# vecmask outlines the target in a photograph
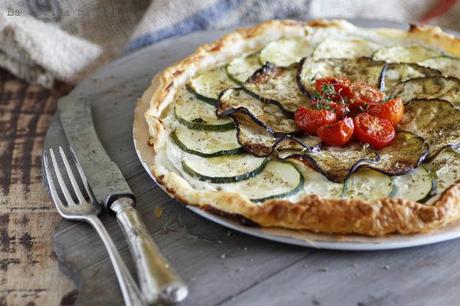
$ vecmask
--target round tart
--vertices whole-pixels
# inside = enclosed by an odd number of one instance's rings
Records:
[[[254,27],[235,31],[214,42],[199,48],[193,54],[158,74],[142,98],[151,105],[146,113],[154,162],[151,170],[157,181],[168,193],[184,204],[196,206],[229,216],[236,215],[264,227],[278,227],[324,233],[355,234],[378,236],[394,233],[406,234],[428,231],[445,225],[460,218],[460,154],[456,151],[460,141],[460,40],[436,27],[411,26],[409,30],[359,28],[343,20],[316,20],[308,22],[279,20],[265,22]],[[366,104],[353,108],[357,95],[348,96],[344,102],[342,87],[325,87],[318,98],[318,82],[332,78],[346,80],[347,84],[365,84],[366,88],[375,88],[382,105],[397,98],[404,110],[389,128],[391,132],[384,142],[374,142],[356,132],[363,120],[383,113],[382,107]],[[332,113],[334,123],[341,115],[353,133],[332,141],[322,136],[344,125],[338,124],[307,132],[296,118],[301,108]],[[334,105],[338,96],[347,112],[338,112]],[[377,134],[381,133],[374,123],[387,119],[370,121]]]

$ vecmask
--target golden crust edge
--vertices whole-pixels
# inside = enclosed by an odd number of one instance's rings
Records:
[[[157,181],[172,196],[184,204],[204,208],[211,207],[227,214],[240,215],[264,227],[279,227],[297,230],[307,230],[319,233],[336,234],[359,234],[373,236],[381,236],[393,233],[408,234],[430,231],[460,219],[460,184],[455,184],[450,187],[430,206],[402,199],[386,198],[373,202],[358,200],[336,199],[324,199],[314,195],[307,196],[294,203],[283,199],[274,199],[257,205],[235,193],[216,191],[197,190],[191,187],[185,179],[173,172],[167,171],[159,165],[153,164],[151,170]],[[306,27],[329,27],[344,28],[354,26],[345,21],[319,19],[306,22],[291,20],[271,20],[247,29],[240,29],[226,35],[212,43],[201,46],[191,55],[162,71],[154,77],[151,84],[142,97],[150,106],[145,115],[149,127],[150,141],[154,154],[156,149],[163,144],[165,135],[160,113],[168,106],[171,98],[174,94],[175,88],[204,66],[219,62],[227,58],[256,49],[258,39],[274,32],[278,34],[274,39],[299,35],[305,31]],[[408,35],[431,44],[435,44],[451,53],[460,55],[460,39],[444,32],[438,27],[412,25],[408,31],[388,29],[389,35]],[[235,45],[241,47],[236,52]],[[227,47],[233,51],[228,52]]]

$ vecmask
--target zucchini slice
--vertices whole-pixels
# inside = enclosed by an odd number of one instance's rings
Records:
[[[217,102],[219,94],[224,90],[233,87],[235,87],[235,83],[228,77],[225,67],[221,66],[200,73],[189,81],[187,88],[196,95],[197,98],[214,106]]]
[[[368,58],[360,57],[362,58],[348,59],[325,59],[315,60],[308,58],[301,61],[301,67],[298,78],[298,82],[301,90],[307,93],[314,91],[315,80],[321,78],[330,76],[339,77],[345,77],[354,82],[359,80],[379,88],[379,83],[381,72],[386,62],[378,61],[374,61]]]
[[[425,165],[426,168],[431,171],[431,175],[432,175],[435,181],[436,186],[435,190],[435,194],[440,194],[449,187],[460,180],[460,153],[453,150],[448,149],[439,153],[435,158]]]
[[[433,76],[431,77],[426,77],[411,79],[396,85],[389,92],[389,96],[394,97],[399,97],[406,103],[413,99],[442,99],[450,102],[460,108],[460,79],[452,77]]]
[[[327,38],[320,43],[315,49],[312,56],[314,59],[335,58],[347,58],[368,57],[372,55],[381,45],[371,41],[363,39],[357,38],[341,39],[331,38]]]
[[[244,149],[239,144],[236,136],[237,132],[235,129],[227,131],[220,132],[197,130],[189,129],[185,127],[177,127],[171,134],[171,138],[175,144],[179,146],[183,150],[188,153],[204,157],[212,157],[225,155],[240,154],[245,153]]]
[[[380,158],[378,163],[369,165],[368,167],[385,173],[391,175],[400,175],[411,171],[419,166],[428,153],[428,146],[423,138],[409,132],[397,132],[395,138],[391,144],[379,150],[378,151]]]
[[[460,143],[460,110],[456,109],[452,104],[444,100],[434,99],[425,100],[420,99],[416,100],[412,100],[405,105],[405,110],[402,121],[396,126],[399,130],[411,132],[423,138],[429,146],[429,158],[434,156],[443,149],[449,147],[457,147]]]
[[[281,108],[276,105],[262,102],[251,95],[241,88],[231,88],[223,92],[220,97],[216,112],[219,115],[230,115],[236,113],[243,113],[251,117],[253,121],[263,127],[272,134],[288,134],[299,131],[295,121],[289,118],[288,118]]]
[[[443,54],[439,51],[434,49],[428,48],[418,45],[409,45],[407,46],[398,46],[384,47],[379,49],[372,55],[372,59],[385,61],[391,63],[416,63],[424,60],[429,58],[436,57]]]
[[[389,63],[384,75],[384,89],[389,90],[398,83],[406,81],[410,79],[431,76],[440,76],[441,72],[435,69],[430,68],[421,66],[416,64],[404,63]]]
[[[197,99],[194,95],[185,89],[183,89],[175,96],[176,102],[174,108],[175,115],[179,122],[189,128],[194,129],[216,131],[221,131],[230,130],[235,128],[233,121],[228,117],[219,118],[215,113],[215,107]]]
[[[191,156],[185,160],[182,161],[182,167],[185,172],[191,176],[195,177],[199,180],[214,183],[232,183],[246,180],[262,172],[268,162],[268,159],[255,157],[251,155],[226,155],[215,157],[206,158],[195,156]],[[223,173],[227,175],[222,176]]]
[[[304,178],[304,181],[302,195],[317,195],[323,198],[340,198],[343,188],[343,183],[339,183],[333,182],[329,180],[322,174],[301,163],[296,163],[296,166],[302,174]]]
[[[304,96],[297,85],[296,79],[299,67],[298,63],[293,64],[288,67],[277,67],[270,63],[267,63],[253,74],[242,86],[245,89],[252,95],[266,103],[276,104],[288,113],[292,115],[300,105],[310,106],[310,102],[308,98]]]
[[[277,66],[288,66],[294,63],[299,61],[304,57],[310,56],[313,50],[309,42],[305,39],[300,38],[296,39],[282,39],[275,41],[271,42],[264,47],[261,51],[259,57],[259,62],[263,65],[268,62],[273,64]]]
[[[431,196],[432,192],[435,187],[435,182],[432,177],[431,173],[424,166],[420,166],[411,172],[403,175],[397,176],[392,176],[393,184],[393,189],[390,195],[392,197],[400,198],[408,200],[415,201],[423,202]]]
[[[288,162],[276,161],[269,161],[263,171],[251,178],[243,181],[231,184],[227,188],[232,191],[240,193],[255,202],[263,202],[271,199],[288,197],[300,192],[304,184],[304,178],[294,165]],[[226,186],[220,186],[226,191]]]
[[[439,70],[444,76],[450,76],[460,78],[460,59],[446,56],[441,56],[437,57],[431,58],[419,62],[419,65],[426,67],[428,67]]]
[[[240,84],[244,82],[261,66],[258,59],[258,54],[254,54],[243,57],[240,57],[233,60],[226,66],[226,70],[229,77],[236,83]]]
[[[370,201],[372,201],[384,198],[390,195],[393,189],[393,183],[391,177],[389,176],[374,170],[365,168],[361,168],[350,176],[346,181],[342,193],[342,197],[350,199],[360,199]]]
[[[367,145],[360,143],[351,143],[342,147],[331,147],[325,146],[317,152],[308,152],[301,154],[289,154],[283,157],[286,158],[298,158],[307,161],[312,167],[320,172],[330,180],[339,183],[344,181],[355,171],[362,165],[377,163],[379,159],[379,154]]]

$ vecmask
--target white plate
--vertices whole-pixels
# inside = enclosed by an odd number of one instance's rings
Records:
[[[450,240],[460,237],[460,222],[449,225],[439,230],[430,233],[409,235],[391,235],[376,238],[354,235],[333,235],[317,234],[305,231],[296,231],[276,228],[270,229],[246,226],[234,221],[208,212],[196,207],[186,206],[191,210],[209,220],[234,230],[254,236],[266,239],[284,243],[307,247],[337,250],[346,250],[361,251],[395,249],[425,245]],[[150,166],[153,162],[152,152],[147,143],[149,137],[147,123],[146,125],[144,114],[148,107],[148,103],[141,101],[136,107],[133,128],[133,135],[135,148],[138,156],[143,166],[154,181],[156,181],[150,170]]]

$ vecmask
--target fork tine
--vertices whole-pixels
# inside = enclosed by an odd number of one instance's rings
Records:
[[[51,173],[50,166],[49,168],[48,155],[46,151],[45,151],[43,155],[43,161],[45,172],[46,177],[48,184],[49,189],[53,200],[58,206],[62,206],[63,205],[61,200],[56,190],[56,189]]]
[[[69,178],[73,187],[75,193],[80,203],[84,203],[85,199],[75,178],[75,176],[69,164],[68,160],[62,147],[60,145],[59,147],[59,151],[65,167]]]
[[[67,205],[76,205],[76,204],[72,198],[66,185],[62,175],[58,164],[53,150],[51,147],[50,149],[49,149],[53,166],[57,178],[63,194],[66,199],[67,203]]]
[[[93,196],[91,192],[88,184],[87,179],[81,166],[72,147],[70,147],[70,151],[75,162],[76,167],[79,174],[82,180],[84,186],[88,195],[93,201],[93,202],[95,201]]]

